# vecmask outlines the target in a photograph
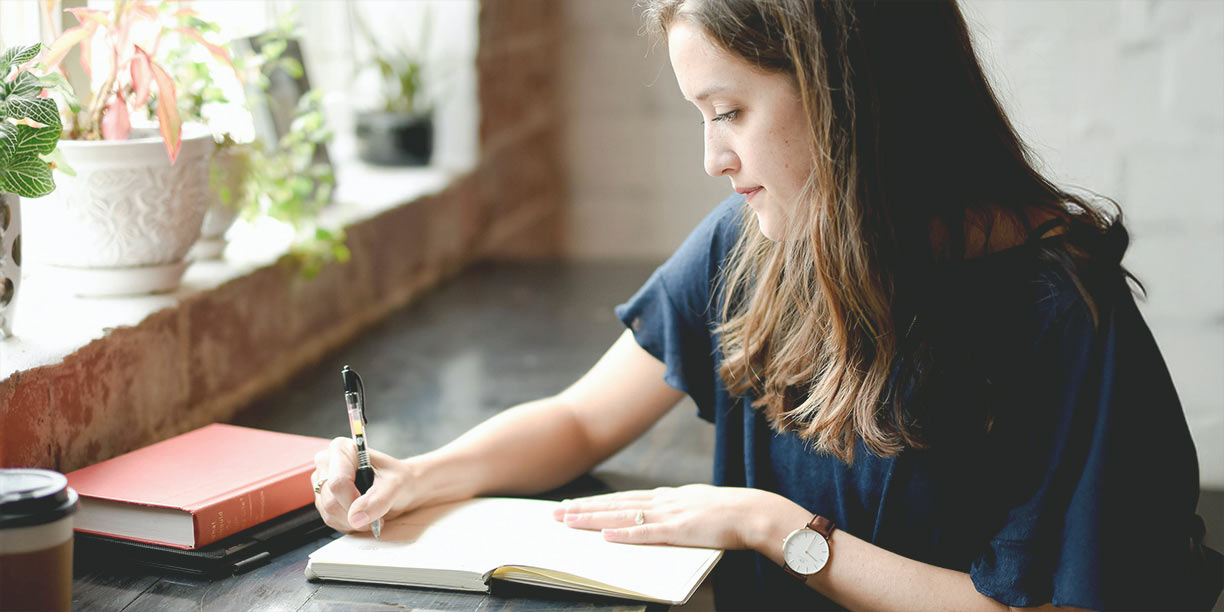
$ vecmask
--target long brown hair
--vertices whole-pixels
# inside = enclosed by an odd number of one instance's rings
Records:
[[[1040,247],[1076,280],[1075,262],[1068,257],[1105,259],[1118,265],[1129,241],[1118,211],[1111,219],[1081,196],[1060,189],[1035,170],[1030,154],[1003,112],[977,60],[964,19],[954,1],[910,2],[783,0],[643,0],[646,25],[661,35],[676,18],[701,26],[714,43],[763,70],[789,75],[798,87],[813,148],[812,173],[789,223],[792,239],[774,242],[763,236],[746,207],[740,236],[724,265],[721,281],[721,377],[732,394],[752,393],[775,428],[795,430],[817,448],[851,462],[860,437],[872,452],[885,456],[925,444],[918,425],[889,385],[905,375],[919,383],[924,343],[905,338],[915,320],[912,305],[925,277],[941,262],[963,259],[1013,245],[1041,220],[1060,219],[1067,237],[1065,250]]]

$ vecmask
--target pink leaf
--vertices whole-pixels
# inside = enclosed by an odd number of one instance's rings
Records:
[[[159,17],[158,9],[154,7],[141,3],[132,6],[132,10],[141,15],[147,18],[155,20]]]
[[[129,111],[121,92],[116,92],[115,98],[105,107],[101,125],[102,135],[105,140],[126,140],[131,131]]]
[[[79,61],[86,75],[92,78],[92,37],[82,40],[79,44]]]
[[[178,33],[188,36],[207,48],[209,52],[227,65],[237,73],[237,69],[234,66],[230,57],[229,51],[223,47],[208,42],[198,31],[184,27],[174,28]]]
[[[159,96],[157,107],[157,113],[159,124],[159,129],[164,139],[171,164],[175,163],[181,144],[181,132],[182,122],[177,109],[177,98],[173,82],[167,72],[158,64],[150,61]]]
[[[153,75],[150,65],[151,60],[149,55],[140,47],[136,46],[137,53],[133,55],[130,65],[130,70],[133,87],[133,104],[138,107],[147,104],[150,94],[150,88]]]
[[[43,61],[48,68],[54,68],[74,46],[88,40],[94,33],[98,26],[93,21],[83,25],[72,28],[62,33],[46,50]]]

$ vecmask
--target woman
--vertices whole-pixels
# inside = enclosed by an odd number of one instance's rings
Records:
[[[680,90],[703,114],[706,171],[729,178],[735,190],[617,314],[629,328],[590,371],[560,395],[509,409],[437,451],[403,460],[376,454],[377,484],[360,499],[354,486],[352,444],[341,438],[317,458],[317,479],[327,478],[316,504],[330,525],[342,530],[366,529],[371,520],[423,505],[485,494],[530,494],[562,485],[628,445],[688,393],[716,428],[715,483],[568,500],[555,516],[573,528],[602,530],[607,540],[726,548],[713,583],[720,608],[766,609],[827,607],[962,610],[1044,606],[1165,608],[1191,606],[1201,526],[1194,514],[1198,488],[1196,453],[1167,370],[1136,308],[1120,261],[1129,240],[1118,216],[1108,217],[1084,198],[1058,189],[1034,170],[976,62],[962,16],[953,3],[863,3],[792,0],[649,0],[644,13],[666,40]]]

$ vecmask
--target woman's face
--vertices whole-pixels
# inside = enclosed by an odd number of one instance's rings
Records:
[[[797,86],[788,75],[761,71],[737,56],[718,47],[700,27],[680,18],[672,22],[668,29],[670,59],[682,94],[702,112],[704,130],[705,170],[712,176],[728,176],[735,190],[746,195],[749,206],[755,211],[762,233],[772,241],[785,240],[787,224],[801,190],[813,168],[807,122]]]

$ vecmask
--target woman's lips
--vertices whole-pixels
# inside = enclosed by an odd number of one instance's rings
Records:
[[[745,194],[746,201],[751,202],[754,196],[764,189],[761,187],[757,187],[741,192]]]

